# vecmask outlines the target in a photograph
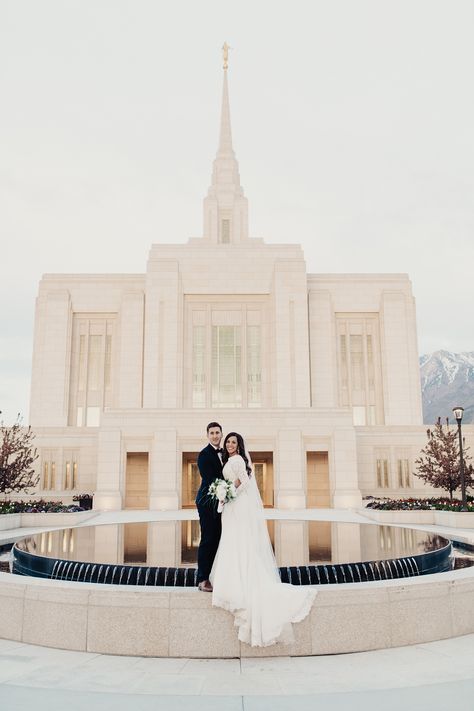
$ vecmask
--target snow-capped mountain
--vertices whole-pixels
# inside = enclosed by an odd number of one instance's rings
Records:
[[[439,416],[444,420],[447,416],[454,425],[452,408],[456,406],[464,407],[463,423],[474,423],[474,352],[457,353],[441,350],[420,357],[420,371],[422,391],[423,413],[424,423],[434,424]]]

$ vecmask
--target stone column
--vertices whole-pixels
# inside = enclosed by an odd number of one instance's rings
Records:
[[[359,487],[357,465],[357,451],[355,430],[353,426],[344,427],[340,426],[334,430],[332,456],[329,461],[330,467],[330,484],[332,491],[332,504],[334,508],[359,508],[362,504],[362,497]]]
[[[306,504],[306,497],[304,481],[304,473],[305,469],[304,460],[304,454],[300,430],[296,429],[279,430],[276,446],[275,481],[275,496],[277,508],[304,508]]]
[[[333,408],[338,406],[336,337],[334,319],[334,310],[330,292],[325,290],[311,290],[309,294],[309,315],[310,331],[309,336],[310,346],[311,382],[311,406]]]
[[[403,425],[422,424],[419,367],[416,344],[416,332],[414,310],[412,301],[403,291],[384,291],[382,297],[381,310],[382,362],[384,393],[384,403],[385,425]]]
[[[305,265],[304,259],[291,261],[276,260],[275,265],[273,289],[274,327],[274,360],[275,370],[273,380],[274,385],[275,407],[309,407],[310,400],[309,359],[307,288]]]
[[[72,310],[70,296],[67,290],[57,289],[40,294],[37,300],[36,312],[31,394],[30,422],[33,427],[66,427],[68,423],[68,409],[72,328]]]
[[[179,477],[182,471],[178,467],[177,438],[177,430],[168,428],[155,433],[150,458],[150,505],[151,510],[174,510],[179,508]]]
[[[93,508],[99,510],[118,510],[122,509],[122,503],[121,482],[124,481],[124,473],[122,469],[121,436],[121,431],[118,429],[106,429],[100,431],[98,440],[97,477],[97,488],[94,494],[93,504]]]
[[[178,261],[174,259],[158,259],[151,256],[148,265],[146,295],[145,320],[143,407],[148,408],[176,408],[178,404],[178,373],[180,369],[180,357],[179,326],[181,318],[181,299]]]
[[[143,367],[144,304],[144,292],[136,292],[127,292],[123,294],[120,312],[120,335],[118,361],[118,376],[117,380],[118,390],[117,407],[122,409],[129,408],[142,408]]]

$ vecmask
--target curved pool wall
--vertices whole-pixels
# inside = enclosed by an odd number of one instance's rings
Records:
[[[133,656],[212,658],[325,655],[403,646],[474,633],[474,567],[436,574],[341,585],[321,585],[310,613],[306,619],[295,625],[295,642],[291,645],[276,645],[270,648],[251,648],[237,640],[232,614],[212,606],[212,596],[190,587],[163,587],[82,583],[0,573],[0,637],[20,642],[70,650]],[[344,519],[348,523],[361,522],[355,512],[331,512],[331,521]],[[118,514],[114,521],[124,520]]]
[[[51,558],[20,550],[16,543],[13,549],[12,573],[20,575],[69,581],[119,585],[162,587],[195,587],[197,583],[197,569],[193,567],[157,567],[138,565],[127,565],[73,561],[56,558]],[[452,543],[446,540],[444,545],[436,550],[407,557],[349,563],[331,563],[319,565],[293,566],[281,566],[279,570],[282,582],[298,585],[317,585],[353,583],[397,579],[448,571],[452,569]]]
[[[224,658],[266,656],[301,656],[334,654],[419,644],[474,632],[474,567],[434,575],[342,585],[321,585],[308,618],[295,625],[295,642],[291,645],[276,645],[270,648],[252,648],[238,642],[232,614],[212,606],[212,595],[200,592],[195,588],[169,588],[107,585],[51,580],[0,573],[0,637],[16,641],[64,649],[117,655],[200,658]]]

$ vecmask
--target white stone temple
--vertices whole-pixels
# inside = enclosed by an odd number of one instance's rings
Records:
[[[388,496],[431,493],[413,474],[415,460],[425,442],[418,361],[415,304],[407,274],[307,274],[303,251],[298,244],[270,244],[250,236],[247,205],[232,144],[227,75],[225,66],[219,142],[208,193],[203,202],[203,235],[184,244],[153,244],[143,274],[47,274],[41,280],[36,308],[30,420],[37,435],[41,495],[66,501],[79,492],[94,493],[94,509],[173,509],[192,506],[199,479],[195,463],[198,451],[206,444],[206,424],[217,419],[225,433],[233,429],[243,434],[249,446],[265,505],[283,508],[316,507],[358,507],[364,495]]]

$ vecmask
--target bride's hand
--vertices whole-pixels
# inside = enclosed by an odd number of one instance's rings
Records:
[[[241,483],[240,479],[237,478],[234,482],[234,485],[237,489],[241,484]]]

